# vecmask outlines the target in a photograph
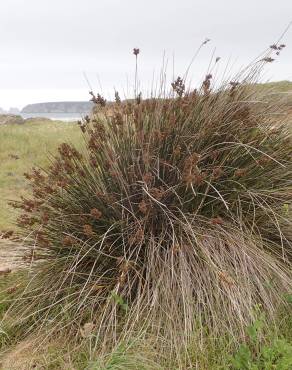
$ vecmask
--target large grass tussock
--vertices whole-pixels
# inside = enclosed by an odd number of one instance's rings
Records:
[[[291,287],[291,215],[292,185],[292,155],[291,135],[280,108],[258,94],[252,80],[246,79],[240,83],[233,82],[211,91],[212,76],[208,75],[199,91],[185,91],[184,81],[179,79],[173,83],[174,92],[168,96],[144,100],[117,102],[108,113],[100,96],[96,98],[99,113],[82,123],[85,147],[81,153],[67,143],[59,146],[59,154],[46,171],[35,170],[27,176],[31,182],[33,196],[16,205],[24,211],[18,222],[27,246],[26,258],[31,270],[30,282],[11,309],[18,313],[18,328],[24,325],[29,333],[44,329],[50,334],[68,331],[75,337],[94,335],[96,348],[102,350],[139,332],[151,338],[152,346],[170,344],[166,352],[174,354],[189,346],[196,331],[243,336],[245,327],[252,321],[256,306],[260,305],[271,320],[278,305]]]

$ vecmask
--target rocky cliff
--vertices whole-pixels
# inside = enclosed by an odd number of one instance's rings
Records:
[[[75,101],[73,102],[67,101],[65,102],[50,102],[44,103],[30,104],[26,106],[22,109],[21,113],[77,113],[86,114],[90,113],[93,107],[93,103],[85,101]]]

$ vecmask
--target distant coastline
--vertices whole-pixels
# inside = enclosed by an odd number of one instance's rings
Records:
[[[26,106],[21,110],[20,114],[24,119],[33,118],[48,118],[52,120],[69,121],[74,121],[79,120],[86,115],[91,113],[93,107],[93,103],[88,101],[64,101],[62,102],[48,102],[42,103],[30,104]]]
[[[30,104],[25,106],[21,111],[16,108],[10,108],[8,112],[0,108],[0,114],[5,115],[16,115],[20,116],[24,119],[35,118],[48,118],[52,120],[67,121],[74,121],[79,120],[86,115],[91,114],[93,107],[93,103],[89,101],[63,101],[59,102],[49,102]]]
[[[60,121],[64,121],[68,122],[80,120],[82,117],[91,112],[79,113],[24,113],[20,112],[19,114],[23,119],[38,118],[47,118],[53,120]]]
[[[87,114],[91,112],[93,107],[93,103],[89,101],[65,101],[61,102],[50,102],[30,104],[24,107],[21,111],[22,114],[29,114],[31,113],[38,114],[48,113],[53,114],[57,113],[66,114]]]

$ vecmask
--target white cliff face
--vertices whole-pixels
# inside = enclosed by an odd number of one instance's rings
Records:
[[[26,106],[22,109],[21,113],[69,113],[88,114],[92,111],[93,103],[89,101],[79,101],[73,102],[67,101],[69,102],[50,102],[44,103],[30,104]]]

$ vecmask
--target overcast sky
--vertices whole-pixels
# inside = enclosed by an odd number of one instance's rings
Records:
[[[206,37],[212,39],[201,52],[191,70],[191,74],[194,80],[205,73],[208,63],[215,48],[215,55],[221,57],[220,62],[223,70],[230,59],[235,69],[247,63],[277,39],[292,19],[292,0],[247,0],[243,1],[229,0],[209,0],[205,1],[191,0],[56,0],[0,0],[0,107],[16,106],[20,108],[28,103],[57,100],[87,100],[89,88],[83,75],[85,71],[94,90],[100,90],[100,83],[107,97],[115,88],[131,91],[134,71],[134,57],[131,49],[138,46],[141,50],[139,65],[139,73],[142,83],[150,86],[153,72],[158,75],[164,51],[169,61],[171,73],[174,53],[176,75],[183,74],[195,51]],[[288,45],[278,60],[271,64],[265,74],[265,78],[273,80],[292,79],[292,31],[291,27],[282,40]]]

